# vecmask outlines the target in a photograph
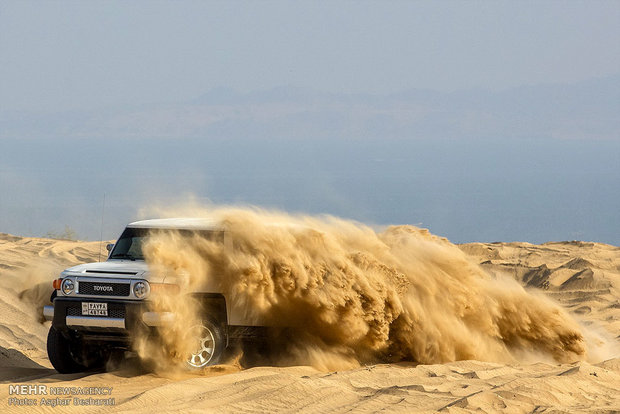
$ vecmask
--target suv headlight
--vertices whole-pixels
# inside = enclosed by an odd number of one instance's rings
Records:
[[[150,290],[150,287],[147,281],[139,281],[134,284],[133,289],[134,294],[137,298],[141,299],[145,297],[149,294]]]
[[[65,295],[69,295],[74,292],[75,287],[75,283],[70,279],[64,279],[62,282],[61,287],[62,291]]]

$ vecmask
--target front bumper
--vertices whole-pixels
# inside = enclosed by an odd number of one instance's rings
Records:
[[[173,323],[175,319],[175,314],[168,312],[153,312],[148,309],[148,302],[121,300],[104,300],[100,299],[56,297],[53,302],[53,306],[44,306],[43,313],[46,319],[51,320],[54,327],[61,330],[72,329],[78,330],[113,331],[124,333],[145,327],[153,327]],[[108,316],[91,316],[81,315],[82,302],[108,303]]]

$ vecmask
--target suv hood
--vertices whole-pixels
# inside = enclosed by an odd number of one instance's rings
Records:
[[[108,278],[129,279],[145,279],[157,283],[163,282],[163,277],[158,277],[159,280],[154,280],[155,278],[153,274],[149,272],[148,265],[143,261],[117,260],[107,260],[109,261],[83,264],[66,269],[62,274],[66,275]]]

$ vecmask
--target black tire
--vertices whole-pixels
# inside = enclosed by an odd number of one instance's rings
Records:
[[[221,358],[226,345],[221,327],[209,320],[205,319],[200,324],[192,327],[192,334],[197,344],[196,351],[186,358],[186,365],[191,369],[201,369],[207,366],[218,364]]]
[[[86,366],[77,361],[77,358],[73,355],[71,342],[59,331],[52,325],[48,334],[47,343],[47,347],[48,357],[53,366],[59,373],[64,374],[82,372],[87,370]]]

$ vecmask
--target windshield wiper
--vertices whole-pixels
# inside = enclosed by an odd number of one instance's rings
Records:
[[[134,261],[136,260],[136,257],[126,253],[116,253],[111,256],[112,259],[118,258],[119,259],[126,259]]]

